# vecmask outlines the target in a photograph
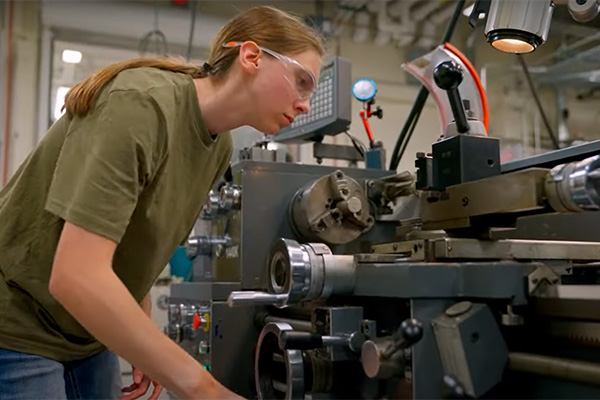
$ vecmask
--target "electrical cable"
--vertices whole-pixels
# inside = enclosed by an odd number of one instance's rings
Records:
[[[418,119],[420,118],[420,115],[422,111],[422,109],[421,109],[415,119],[407,134],[406,139],[407,140],[404,140],[403,144],[398,154],[398,163],[402,158],[408,146],[408,144],[416,127]]]
[[[443,35],[441,43],[450,42],[451,39],[457,24],[458,20],[462,14],[466,0],[461,0],[457,2],[457,3],[450,20]]]
[[[188,41],[186,55],[186,61],[190,61],[191,57],[194,32],[195,28],[196,14],[197,2],[200,0],[191,0],[191,21]]]
[[[540,113],[548,134],[556,150],[560,148],[559,142],[556,136],[551,127],[546,114],[542,106],[535,88],[526,63],[524,59],[521,55],[517,54],[517,57],[521,65],[529,87],[537,107]]]
[[[364,160],[365,157],[365,147],[363,143],[359,140],[353,136],[347,131],[343,132],[349,137],[353,145]]]
[[[357,139],[352,136],[348,133],[346,134],[349,136],[354,147],[363,159],[365,158],[366,147]]]
[[[423,86],[420,90],[407,119],[398,138],[391,156],[390,165],[390,170],[396,170],[400,161],[398,157],[400,151],[411,127],[415,125],[427,99],[429,94],[427,88]]]
[[[404,141],[408,141],[417,122],[429,94],[428,89],[422,86],[399,136],[393,151],[390,162],[390,170],[396,170],[398,166],[400,159],[399,155],[402,148],[405,148]],[[450,41],[462,12],[466,0],[459,0],[456,5],[453,13],[447,26],[442,38],[442,44]]]

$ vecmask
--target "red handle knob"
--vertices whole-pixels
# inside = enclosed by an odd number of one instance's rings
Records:
[[[202,325],[202,321],[200,315],[196,313],[197,314],[194,314],[192,322],[192,326],[194,331],[196,330]]]

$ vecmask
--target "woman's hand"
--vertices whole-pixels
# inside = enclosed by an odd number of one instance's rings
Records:
[[[161,384],[157,381],[153,380],[147,376],[141,371],[134,367],[132,367],[133,383],[129,386],[122,389],[122,392],[126,394],[122,396],[118,400],[133,400],[138,398],[146,394],[151,383],[153,384],[154,388],[152,393],[148,400],[156,400],[162,391],[163,389]]]

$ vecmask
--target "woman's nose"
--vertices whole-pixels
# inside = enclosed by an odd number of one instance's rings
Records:
[[[298,114],[309,113],[310,111],[310,98],[302,100],[298,100],[295,105],[295,109]]]

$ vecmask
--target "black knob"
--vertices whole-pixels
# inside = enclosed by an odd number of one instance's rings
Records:
[[[462,67],[453,61],[445,61],[436,66],[434,70],[434,80],[437,86],[446,91],[447,91],[449,101],[456,124],[458,133],[465,133],[469,131],[469,124],[463,107],[463,103],[459,94],[458,87],[462,81],[463,77]]]
[[[421,340],[423,333],[423,327],[421,322],[415,319],[407,319],[402,322],[399,329],[393,335],[393,345],[389,346],[386,350],[382,352],[382,358],[389,358],[398,351],[412,346]]]
[[[446,91],[458,88],[463,79],[463,74],[462,69],[456,62],[452,61],[445,61],[436,66],[434,70],[434,80],[437,86]]]
[[[374,112],[372,114],[379,118],[380,120],[383,116],[383,111],[379,105]]]
[[[279,346],[281,350],[295,349],[298,350],[307,350],[319,348],[323,347],[322,337],[321,335],[309,332],[283,331],[279,336]]]
[[[400,328],[400,332],[407,346],[411,346],[416,343],[422,338],[423,334],[423,326],[421,322],[415,319],[406,319],[401,323]]]

